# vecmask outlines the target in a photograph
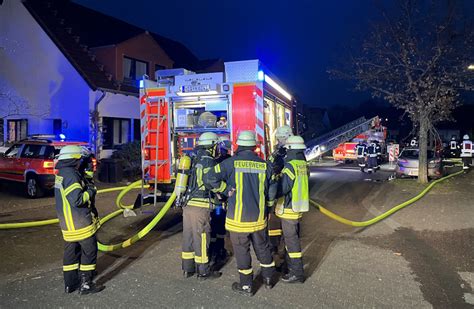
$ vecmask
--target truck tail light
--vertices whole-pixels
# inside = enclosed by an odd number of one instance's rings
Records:
[[[47,160],[49,161],[44,161],[43,164],[43,168],[48,169],[53,169],[54,167],[54,161],[50,160],[51,161]]]
[[[96,158],[92,158],[93,171],[96,172],[97,168],[97,160]]]

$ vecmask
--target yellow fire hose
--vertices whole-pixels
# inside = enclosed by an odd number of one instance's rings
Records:
[[[376,217],[366,221],[352,221],[344,218],[330,211],[322,206],[318,203],[310,199],[310,203],[317,207],[320,211],[322,213],[332,219],[344,224],[356,227],[365,227],[371,225],[380,221],[401,209],[407,206],[412,204],[420,199],[424,196],[437,184],[445,180],[458,175],[464,173],[464,171],[459,171],[434,181],[430,184],[422,191],[417,195],[409,200],[396,206],[384,213]]]

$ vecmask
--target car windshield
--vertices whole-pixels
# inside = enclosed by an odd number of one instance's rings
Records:
[[[400,156],[401,158],[412,159],[418,159],[419,155],[419,150],[417,149],[406,149],[405,151],[404,149]],[[428,150],[428,158],[434,158],[434,151],[430,150]]]

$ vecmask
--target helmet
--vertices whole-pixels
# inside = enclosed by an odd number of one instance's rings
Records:
[[[466,133],[463,137],[464,140],[468,140],[469,138],[469,137]]]
[[[239,133],[236,144],[240,146],[256,146],[256,137],[255,132],[246,130]]]
[[[289,136],[285,145],[286,148],[291,149],[302,149],[302,150],[306,149],[306,147],[304,143],[304,139],[300,136]]]
[[[75,145],[68,145],[61,148],[59,155],[58,160],[77,159],[81,159],[82,155],[83,155],[83,151],[82,147]]]
[[[287,125],[283,125],[283,126],[277,128],[276,133],[275,135],[277,139],[287,139],[288,137],[293,135],[291,128]]]
[[[219,137],[215,133],[211,132],[204,132],[206,133],[201,134],[198,140],[198,145],[201,146],[212,146],[218,142],[219,141]]]

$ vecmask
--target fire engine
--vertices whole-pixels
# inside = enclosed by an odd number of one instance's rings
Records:
[[[259,60],[224,62],[224,72],[206,73],[199,74],[183,69],[156,70],[154,81],[145,77],[140,83],[140,107],[142,166],[143,179],[156,186],[171,184],[174,179],[174,167],[181,156],[192,151],[200,134],[204,132],[214,132],[223,140],[229,140],[232,144],[232,152],[239,132],[245,130],[255,130],[258,142],[257,152],[264,160],[274,149],[277,142],[275,136],[276,128],[285,124],[294,127],[294,101],[292,96],[281,83],[262,64]]]
[[[356,147],[359,141],[362,141],[367,144],[373,141],[378,141],[383,151],[385,150],[385,142],[387,134],[387,128],[381,125],[381,121],[379,117],[373,117],[371,121],[369,129],[362,133],[354,137],[351,141],[339,144],[337,148],[333,149],[333,159],[336,161],[349,161],[356,160],[357,156]]]

